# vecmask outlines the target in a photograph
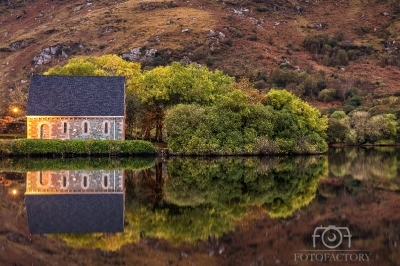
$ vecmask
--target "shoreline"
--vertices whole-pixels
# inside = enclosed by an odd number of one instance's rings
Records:
[[[153,143],[148,141],[138,140],[56,140],[18,139],[0,139],[0,158],[36,158],[40,157],[47,158],[79,158],[84,157],[89,158],[104,157],[115,158],[138,157],[156,157],[164,159],[171,157],[225,157],[223,156],[234,157],[265,156],[314,156],[327,154],[328,151],[317,153],[242,153],[219,154],[217,153],[201,154],[186,154],[171,152],[165,143]],[[328,148],[335,148],[358,147],[368,148],[375,147],[400,147],[400,143],[386,144],[357,144],[334,143],[328,144]]]

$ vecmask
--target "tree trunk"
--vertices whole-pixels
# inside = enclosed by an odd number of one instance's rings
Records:
[[[161,120],[157,120],[156,125],[156,139],[158,142],[162,142],[163,138],[163,132],[162,134],[163,125],[163,121]]]
[[[146,128],[143,128],[141,133],[142,137],[142,140],[147,140],[151,141],[150,131],[152,130],[148,127],[144,127]]]

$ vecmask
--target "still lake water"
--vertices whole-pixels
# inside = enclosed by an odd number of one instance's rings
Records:
[[[286,157],[171,158],[165,161],[152,158],[138,158],[113,160],[96,158],[86,159],[8,159],[0,162],[0,197],[0,265],[255,265],[319,265],[323,262],[329,265],[400,265],[399,239],[400,231],[400,149],[384,147],[367,149],[361,148],[331,149],[327,155]]]

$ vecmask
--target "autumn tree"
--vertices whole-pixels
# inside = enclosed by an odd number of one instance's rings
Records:
[[[149,71],[145,71],[136,91],[137,94],[142,103],[146,105],[146,108],[154,110],[150,114],[148,126],[144,131],[144,135],[148,136],[150,131],[154,126],[156,129],[156,139],[160,141],[162,138],[163,122],[166,109],[178,104],[187,104],[196,103],[202,105],[208,105],[214,102],[223,95],[233,90],[232,85],[234,79],[217,70],[214,72],[205,67],[200,67],[196,64],[192,64],[185,66],[177,62],[165,67],[157,67]]]
[[[164,114],[166,109],[174,105],[181,103],[197,103],[203,105],[210,104],[216,100],[222,95],[233,90],[232,85],[235,79],[228,76],[217,70],[212,72],[207,68],[193,64],[186,66],[176,62],[164,67],[157,67],[151,70],[142,72],[140,64],[125,61],[120,57],[116,55],[106,55],[99,57],[77,57],[69,60],[67,64],[63,66],[58,66],[50,69],[44,74],[51,75],[72,75],[83,76],[87,75],[96,76],[124,76],[126,79],[126,120],[130,134],[140,123],[142,138],[150,138],[150,131],[156,127],[156,139],[162,141],[163,124]]]
[[[262,101],[265,106],[272,108],[275,116],[275,122],[273,134],[271,138],[278,144],[280,152],[285,153],[308,153],[323,152],[327,151],[327,145],[325,141],[326,137],[326,130],[328,126],[326,117],[321,115],[320,111],[291,93],[284,90],[276,90],[272,89]]]

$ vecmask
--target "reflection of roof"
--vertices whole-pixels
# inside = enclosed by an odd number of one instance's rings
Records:
[[[36,75],[31,78],[27,108],[27,115],[35,116],[36,115],[65,116],[124,116],[124,77],[86,76],[46,76]]]
[[[25,195],[25,201],[27,210],[29,231],[35,234],[68,233],[112,232],[122,232],[124,225],[124,193],[110,193],[108,194],[67,194]]]

